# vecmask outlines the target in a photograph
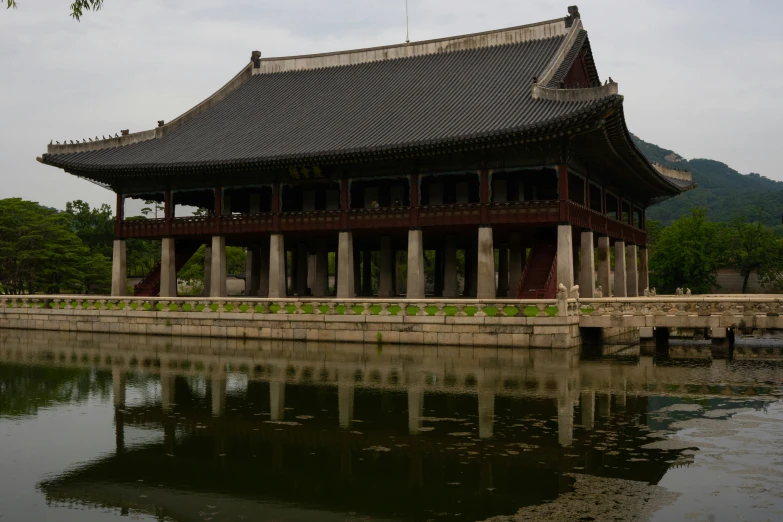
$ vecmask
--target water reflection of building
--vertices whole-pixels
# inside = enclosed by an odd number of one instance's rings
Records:
[[[211,505],[226,505],[247,517],[270,518],[280,509],[356,512],[375,517],[416,519],[423,511],[454,512],[455,497],[466,520],[516,511],[521,506],[553,498],[570,487],[569,471],[657,483],[678,456],[641,448],[646,444],[650,389],[658,396],[724,397],[727,392],[744,394],[752,386],[733,371],[733,361],[715,361],[710,366],[685,367],[674,360],[658,362],[627,350],[617,355],[586,361],[573,352],[537,350],[442,350],[429,348],[287,344],[219,345],[214,340],[183,346],[164,344],[170,339],[106,337],[62,338],[56,335],[5,332],[2,364],[29,364],[97,369],[101,373],[112,372],[115,404],[116,452],[40,484],[49,500],[141,509],[181,520],[196,519],[201,506],[183,501],[194,496]],[[127,380],[159,385],[159,397],[140,404],[125,403]],[[159,442],[127,447],[124,436],[128,427],[156,430],[163,436]],[[226,385],[240,374],[242,387]]]

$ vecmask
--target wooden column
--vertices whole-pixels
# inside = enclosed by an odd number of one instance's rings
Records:
[[[215,233],[219,235],[220,229],[221,220],[222,212],[222,187],[217,187],[213,189],[215,193],[214,204],[214,219]]]
[[[488,214],[489,192],[489,171],[486,169],[481,169],[479,175],[480,173],[480,208],[481,224],[485,225],[489,223]]]
[[[171,219],[173,216],[173,211],[171,197],[171,190],[168,189],[164,191],[164,235],[170,235],[171,231]]]
[[[280,227],[280,217],[279,215],[281,210],[280,207],[280,184],[278,180],[275,180],[272,185],[272,199],[271,203],[272,217],[273,222],[272,226],[274,231],[279,231]]]
[[[349,196],[349,179],[340,179],[340,208],[341,212],[340,217],[340,224],[341,230],[347,230],[348,226]]]
[[[569,196],[568,177],[568,170],[567,165],[561,163],[558,167],[559,197],[560,205],[560,223],[568,223],[568,200]]]
[[[124,198],[123,194],[118,192],[116,195],[116,207],[115,212],[116,216],[115,221],[115,238],[119,240],[122,236],[122,224],[124,220]]]
[[[410,213],[410,227],[414,228],[418,227],[419,219],[418,221],[419,213],[419,193],[418,188],[419,174],[415,172],[409,175],[410,191],[410,204],[411,208]]]

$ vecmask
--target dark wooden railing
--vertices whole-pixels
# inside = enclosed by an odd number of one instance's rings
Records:
[[[285,212],[278,213],[279,223],[276,228],[273,213],[226,215],[217,219],[213,216],[178,217],[170,219],[132,219],[119,222],[116,227],[118,237],[127,238],[195,237],[219,234],[263,234],[272,232],[311,231],[340,231],[341,210],[315,210],[315,211]],[[490,203],[486,205],[489,225],[555,224],[564,222],[627,242],[642,245],[646,243],[646,231],[621,222],[572,201],[538,200],[518,202]],[[481,203],[461,203],[416,207],[391,207],[360,209],[352,209],[347,212],[347,225],[349,229],[404,228],[411,226],[413,211],[418,211],[417,226],[430,227],[459,226],[477,226],[482,224]]]

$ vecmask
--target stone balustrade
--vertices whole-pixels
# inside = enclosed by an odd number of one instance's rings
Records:
[[[783,328],[780,312],[783,307],[783,296],[737,295],[705,295],[703,296],[666,296],[631,298],[611,298],[581,299],[579,305],[580,327],[592,327],[649,328],[654,327],[677,328],[744,328],[776,329]]]
[[[0,296],[0,328],[8,328],[213,337],[447,345],[553,347],[571,347],[579,344],[577,300],[539,300],[521,301],[513,299],[393,299],[275,298],[119,297],[72,295]]]

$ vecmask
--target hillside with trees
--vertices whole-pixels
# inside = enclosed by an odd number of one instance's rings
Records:
[[[648,219],[660,221],[662,225],[668,225],[685,215],[690,215],[691,209],[697,207],[706,209],[706,218],[712,222],[729,223],[737,219],[760,219],[766,225],[773,228],[782,236],[781,214],[783,210],[783,182],[775,181],[755,173],[743,175],[722,162],[709,159],[685,159],[674,152],[646,142],[634,136],[634,141],[641,151],[649,160],[666,166],[691,172],[697,188],[650,208],[647,212]]]

